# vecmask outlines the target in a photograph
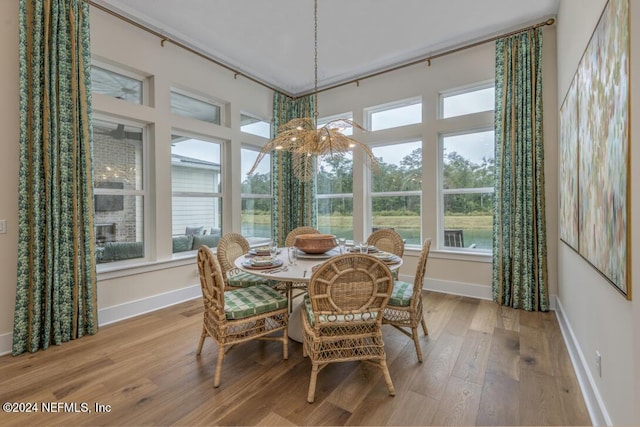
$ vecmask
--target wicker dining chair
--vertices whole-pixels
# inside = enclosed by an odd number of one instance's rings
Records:
[[[226,233],[221,238],[218,243],[216,251],[217,258],[222,270],[222,274],[226,284],[229,289],[236,289],[261,284],[272,286],[277,285],[277,282],[266,279],[238,269],[234,264],[235,260],[239,257],[248,253],[250,249],[250,245],[246,238],[237,233]]]
[[[383,324],[390,324],[408,336],[414,341],[419,362],[423,361],[422,353],[418,335],[418,328],[421,323],[424,334],[428,336],[428,331],[423,314],[422,290],[431,243],[431,238],[424,241],[417,266],[413,284],[396,280],[393,289],[391,296],[383,314]],[[411,328],[411,333],[407,330]]]
[[[218,356],[214,379],[214,387],[219,387],[222,364],[226,350],[234,345],[254,339],[275,340],[283,343],[283,358],[288,360],[288,322],[287,299],[281,294],[268,286],[260,284],[246,288],[226,290],[220,266],[210,249],[206,246],[201,246],[198,251],[197,259],[204,305],[203,327],[196,354],[200,356],[206,336],[210,336],[218,344]],[[279,330],[283,331],[282,336],[266,336]]]
[[[372,245],[382,251],[391,253],[401,258],[403,257],[405,244],[403,238],[394,229],[377,229],[367,238],[367,245]],[[399,269],[393,271],[394,280],[399,279]]]
[[[318,372],[330,363],[361,360],[372,363],[381,369],[390,395],[395,395],[395,390],[388,369],[381,330],[382,314],[393,288],[393,281],[390,270],[382,261],[365,254],[346,254],[334,257],[325,262],[312,274],[301,312],[303,332],[303,355],[310,357],[312,368],[307,399],[311,404],[314,400]]]
[[[379,229],[372,232],[370,236],[367,239],[367,244],[375,246],[380,250],[394,254],[401,258],[403,257],[405,244],[403,239],[394,229]]]

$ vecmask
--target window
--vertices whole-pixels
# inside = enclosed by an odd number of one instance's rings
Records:
[[[218,105],[211,102],[188,95],[176,89],[172,89],[170,94],[171,112],[177,115],[207,122],[219,125],[221,124],[221,107]]]
[[[241,114],[240,130],[243,132],[255,135],[266,138],[271,138],[271,126],[269,122],[250,116],[245,114]]]
[[[256,170],[250,175],[246,175],[253,165],[259,153],[258,149],[245,148],[241,148],[241,183],[242,203],[241,214],[242,218],[241,223],[241,234],[247,238],[250,243],[263,243],[269,241],[271,234],[271,192],[270,155],[268,154],[263,157]]]
[[[317,189],[318,227],[322,233],[332,234],[353,241],[353,157],[351,153],[337,153],[332,156],[324,156],[318,160]]]
[[[171,159],[172,203],[172,219],[173,253],[196,249],[202,244],[212,247],[217,246],[217,241],[221,234],[222,201],[221,184],[221,143],[174,134],[172,138]]]
[[[442,246],[449,248],[462,248],[489,251],[492,247],[492,235],[494,180],[494,130],[483,130],[441,136],[442,169],[441,212],[444,227],[441,236]]]
[[[145,147],[144,142],[145,132],[144,128],[123,123],[104,120],[93,120],[94,149],[94,214],[97,263],[105,263],[145,257],[144,238],[145,219],[144,215],[146,192],[143,170],[144,169]]]
[[[378,106],[366,109],[365,111],[369,128],[371,131],[375,131],[413,124],[422,123],[422,104],[421,99],[412,99]]]
[[[494,110],[495,98],[495,90],[494,86],[489,87],[475,86],[473,88],[442,93],[440,96],[440,104],[441,118],[447,118],[481,112]]]
[[[340,119],[353,120],[353,116],[351,112],[346,113],[320,118],[318,119],[317,123],[317,127],[319,128],[325,125],[331,121]],[[343,134],[349,136],[353,134],[353,126],[348,125],[343,128],[338,130]]]
[[[143,104],[143,79],[126,75],[106,69],[92,64],[91,73],[91,82],[92,92],[109,96],[114,98],[124,100],[136,104]]]
[[[421,239],[422,148],[422,147],[422,141],[414,141],[374,147],[372,150],[381,165],[378,171],[372,170],[372,228],[393,228],[405,239],[407,244],[421,245]]]

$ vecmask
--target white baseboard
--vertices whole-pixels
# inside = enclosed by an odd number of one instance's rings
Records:
[[[201,297],[201,292],[200,285],[198,284],[137,300],[128,302],[115,306],[104,308],[98,310],[98,325],[102,326],[150,312],[186,301],[196,298]]]
[[[12,333],[6,333],[4,334],[0,334],[0,356],[8,354],[10,354],[12,350]]]
[[[469,283],[449,281],[443,280],[426,278],[423,287],[423,289],[431,291],[463,296],[480,299],[491,300],[492,298],[491,287],[489,286]],[[408,281],[412,282],[414,278],[410,277]]]
[[[571,359],[591,420],[593,426],[609,426],[613,425],[596,384],[589,368],[583,352],[574,334],[570,324],[565,314],[560,300],[556,298],[556,313],[562,334]]]

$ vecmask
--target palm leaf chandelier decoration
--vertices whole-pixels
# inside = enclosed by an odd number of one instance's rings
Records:
[[[318,1],[314,0],[314,117],[295,118],[279,126],[277,136],[263,147],[258,155],[254,164],[248,174],[252,174],[265,155],[277,150],[290,152],[292,156],[293,173],[300,181],[309,181],[313,179],[316,159],[323,156],[332,156],[337,153],[343,153],[351,151],[355,147],[359,147],[365,154],[364,159],[366,166],[378,167],[377,160],[367,145],[343,134],[343,130],[350,127],[365,131],[363,127],[352,120],[344,119],[331,120],[319,128],[317,127],[318,107],[318,17]]]

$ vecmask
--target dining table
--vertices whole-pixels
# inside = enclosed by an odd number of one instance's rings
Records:
[[[335,248],[321,254],[308,254],[296,249],[297,257],[294,263],[289,261],[289,247],[278,248],[275,265],[261,265],[257,266],[252,264],[251,260],[262,255],[261,253],[257,253],[252,250],[248,253],[237,258],[234,263],[237,268],[241,270],[266,279],[282,282],[303,283],[308,283],[316,266],[333,257],[341,254],[340,249]],[[300,302],[292,305],[293,309],[289,317],[288,333],[290,338],[297,342],[302,342],[302,329],[300,313],[302,309],[302,298]],[[386,263],[391,271],[397,270],[402,266],[403,262],[402,258],[398,257],[391,263]],[[352,248],[345,248],[344,253],[360,253]],[[372,256],[376,253],[372,251]]]

